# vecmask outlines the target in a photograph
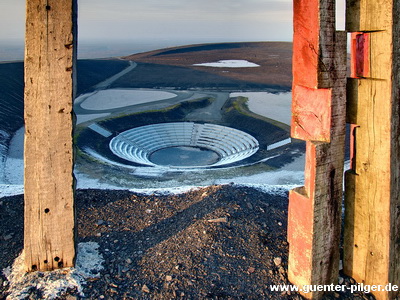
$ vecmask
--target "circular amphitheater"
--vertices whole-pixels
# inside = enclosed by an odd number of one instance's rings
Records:
[[[117,156],[121,158],[141,165],[183,168],[214,167],[234,163],[249,157],[258,151],[259,145],[258,141],[250,135],[242,131],[228,127],[212,124],[202,124],[190,122],[178,122],[176,123],[162,123],[143,126],[131,129],[123,132],[114,137],[110,142],[109,146],[112,152]]]

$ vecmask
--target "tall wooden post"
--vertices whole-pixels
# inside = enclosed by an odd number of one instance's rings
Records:
[[[331,284],[336,282],[338,277],[342,190],[344,155],[346,75],[346,33],[335,31],[335,0],[294,0],[293,78],[292,101],[292,137],[307,141],[306,152],[305,186],[291,191],[289,197],[288,237],[289,245],[289,280],[298,286]],[[323,292],[302,293],[307,298],[319,298]]]
[[[344,260],[344,271],[359,282],[369,285],[381,285],[381,289],[390,284],[400,286],[400,115],[400,0],[348,0],[347,5],[347,30],[352,33],[352,73],[348,83],[348,105],[347,122],[353,124],[353,154],[351,170],[346,173]],[[372,291],[378,299],[394,298],[398,291]]]
[[[73,116],[72,112],[74,93],[74,71],[76,52],[76,0],[26,0],[26,8],[25,90],[25,202],[24,241],[25,263],[28,271],[37,270],[51,270],[56,268],[73,266],[75,254],[74,236],[75,232],[73,160]]]

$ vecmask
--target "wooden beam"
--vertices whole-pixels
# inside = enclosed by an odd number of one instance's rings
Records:
[[[353,158],[352,169],[346,173],[345,213],[344,248],[344,271],[359,282],[368,285],[380,285],[384,287],[388,284],[400,285],[400,173],[400,144],[399,140],[400,130],[399,106],[400,100],[400,53],[400,29],[399,24],[400,0],[359,0],[357,1],[347,1],[347,30],[368,38],[363,40],[365,44],[362,48],[352,47],[352,69],[357,71],[352,72],[353,79],[349,79],[348,90],[348,122],[357,125],[353,148],[357,150]],[[399,293],[395,291],[373,291],[377,299],[393,299]],[[368,60],[368,72],[364,71],[362,66]]]
[[[25,99],[25,172],[24,176],[25,184],[25,203],[24,242],[25,262],[27,271],[42,270],[51,270],[57,268],[74,266],[75,248],[74,242],[75,232],[73,160],[73,114],[72,110],[74,94],[74,85],[76,50],[76,0],[26,0]]]
[[[292,113],[292,137],[307,140],[305,175],[305,186],[290,192],[288,226],[289,256],[289,280],[300,287],[304,285],[320,285],[336,283],[338,277],[342,190],[344,154],[346,78],[346,33],[335,31],[335,1],[313,0],[294,0],[294,19]],[[321,298],[322,292],[315,291],[311,293],[301,293],[307,298]]]

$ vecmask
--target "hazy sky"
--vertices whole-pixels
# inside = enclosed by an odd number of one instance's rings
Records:
[[[292,41],[292,0],[151,0],[78,0],[78,12],[79,20],[78,25],[79,39],[81,43],[92,41],[128,41],[139,40],[164,41],[168,40],[181,42],[250,41]],[[0,0],[0,43],[5,40],[12,40],[23,41],[24,35],[25,9],[25,0]],[[336,0],[341,8],[345,0]]]
[[[154,38],[191,39],[195,37],[201,39],[248,40],[291,40],[292,30],[292,0],[169,0],[150,0],[142,1],[122,0],[114,1],[80,0],[80,35],[82,39],[103,37],[107,35],[115,38],[136,37],[140,39],[149,37]]]
[[[111,1],[99,0],[79,0],[79,36],[81,40],[98,39],[162,38],[185,39],[195,36],[201,38],[221,39],[282,40],[291,40],[292,0],[150,0],[115,0]],[[17,39],[22,40],[24,35],[25,0],[0,0],[0,40],[9,39]]]

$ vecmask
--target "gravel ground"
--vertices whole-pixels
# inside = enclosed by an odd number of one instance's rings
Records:
[[[272,292],[268,286],[272,284],[288,284],[287,275],[288,244],[286,240],[287,212],[287,195],[271,195],[252,188],[225,185],[208,187],[177,195],[142,195],[126,191],[86,190],[78,190],[76,199],[78,230],[78,242],[97,242],[105,261],[100,278],[86,282],[83,291],[86,299],[302,299],[298,294]],[[23,195],[0,199],[0,265],[2,269],[10,265],[22,250],[23,228]],[[371,295],[348,293],[328,294],[325,299],[372,299]],[[0,300],[7,296],[8,283],[5,277],[0,276]],[[70,290],[60,299],[81,299],[76,290]],[[339,280],[348,285],[355,282],[342,274]],[[40,294],[32,290],[29,299],[40,299]]]

